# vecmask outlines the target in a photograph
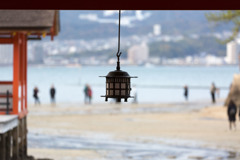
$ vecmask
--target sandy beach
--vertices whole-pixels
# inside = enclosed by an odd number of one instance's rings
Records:
[[[39,106],[30,105],[29,109],[28,124],[28,154],[38,158],[48,158],[56,160],[60,160],[71,159],[71,160],[84,159],[94,160],[101,159],[153,159],[159,156],[159,151],[164,151],[162,159],[200,159],[238,159],[240,147],[240,122],[237,117],[237,130],[230,131],[226,112],[226,108],[219,103],[215,105],[204,103],[192,103],[171,104],[127,104],[123,105],[113,104],[96,104],[90,105],[64,104],[53,106],[48,104]],[[133,148],[135,152],[128,152]],[[143,147],[146,154],[143,156]]]

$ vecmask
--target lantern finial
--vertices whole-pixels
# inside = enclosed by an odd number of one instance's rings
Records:
[[[122,53],[122,52],[118,53],[117,54],[117,59],[118,57],[117,61],[117,65],[116,69],[119,70],[120,70],[120,60],[119,60]]]

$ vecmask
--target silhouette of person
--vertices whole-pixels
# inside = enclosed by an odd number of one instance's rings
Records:
[[[33,96],[35,100],[35,104],[40,104],[40,101],[38,95],[39,91],[38,87],[35,87],[33,91]]]
[[[89,87],[90,88],[88,84],[86,84],[84,88],[84,103],[86,104],[90,103],[89,91]],[[91,91],[90,90],[90,92],[91,92]]]
[[[89,104],[91,104],[92,98],[92,90],[90,86],[88,84],[88,96]]]
[[[212,83],[210,90],[212,101],[212,103],[215,103],[216,102],[215,97],[215,93],[217,88],[216,87],[214,83]]]
[[[231,131],[232,127],[232,123],[233,125],[236,130],[236,124],[235,123],[236,119],[237,109],[236,104],[232,101],[234,100],[230,100],[230,102],[228,106],[227,112],[229,121],[229,128]]]
[[[186,102],[188,99],[188,86],[186,84],[184,87],[184,95]]]
[[[55,98],[56,90],[53,84],[50,89],[50,93],[51,103],[54,104],[55,104]]]

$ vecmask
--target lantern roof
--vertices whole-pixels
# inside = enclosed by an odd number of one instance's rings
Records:
[[[108,76],[99,76],[101,77],[105,77],[109,78],[114,77],[121,77],[125,78],[123,77],[128,78],[138,78],[135,76],[130,76],[127,72],[120,70],[113,70],[115,71],[111,71],[106,75]]]
[[[109,72],[107,76],[105,77],[130,77],[130,76],[127,72],[120,70],[117,70]]]

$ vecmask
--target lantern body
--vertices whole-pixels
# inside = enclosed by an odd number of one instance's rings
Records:
[[[126,72],[119,70],[114,70],[116,71],[109,72],[107,76],[105,76],[106,78],[106,95],[102,97],[105,97],[105,101],[108,101],[108,98],[112,98],[116,99],[117,102],[121,102],[121,98],[122,100],[123,98],[126,103],[128,98],[133,98],[130,96],[131,86],[131,78],[135,78],[137,77],[132,77]]]

